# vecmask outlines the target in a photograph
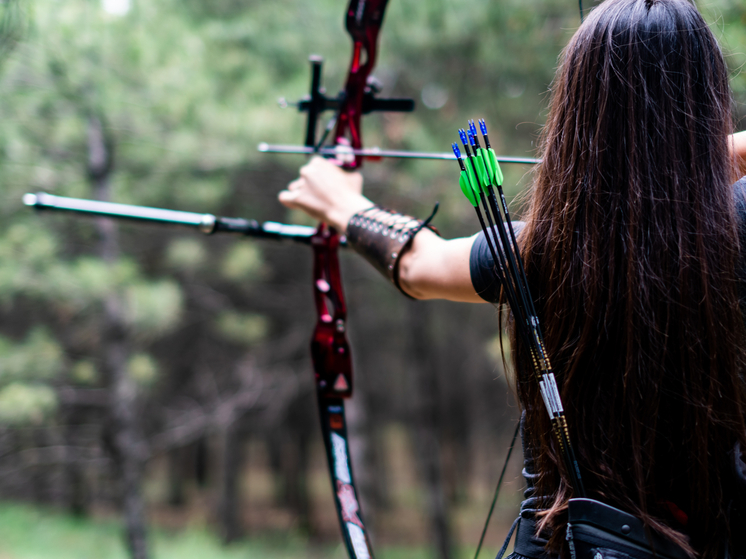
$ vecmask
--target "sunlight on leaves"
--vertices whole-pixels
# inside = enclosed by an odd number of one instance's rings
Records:
[[[126,303],[124,311],[127,322],[137,336],[148,338],[163,335],[178,324],[183,308],[183,296],[178,284],[172,281],[166,280],[148,284],[138,284],[131,286],[126,289],[125,299]]]
[[[64,359],[63,353],[60,346],[47,331],[42,328],[36,328],[21,342],[0,337],[0,383],[4,383],[17,380],[42,379],[49,379],[54,377],[62,370]]]
[[[85,360],[80,360],[73,365],[70,371],[70,378],[77,384],[85,386],[95,385],[97,383],[99,376],[98,372],[92,360],[87,359]]]
[[[38,424],[44,421],[56,409],[57,401],[55,393],[50,387],[16,382],[0,389],[0,423],[16,425],[29,424]]]
[[[159,368],[157,363],[152,356],[144,353],[137,353],[130,358],[127,367],[129,375],[139,385],[145,387],[150,386],[158,379]]]
[[[127,14],[130,10],[131,6],[131,0],[102,0],[102,7],[107,13],[118,16],[122,16]]]
[[[233,342],[242,345],[251,345],[260,341],[266,336],[268,329],[268,321],[264,316],[256,314],[244,314],[233,311],[227,311],[222,313],[218,318],[216,324],[218,330],[224,337]]]
[[[262,271],[264,265],[260,248],[255,244],[249,242],[235,243],[225,255],[221,267],[221,274],[227,279],[238,282],[256,278]]]
[[[166,261],[170,267],[176,270],[193,273],[200,269],[204,264],[207,258],[207,252],[203,242],[199,239],[191,237],[189,238],[184,237],[172,241],[168,246],[166,250]]]

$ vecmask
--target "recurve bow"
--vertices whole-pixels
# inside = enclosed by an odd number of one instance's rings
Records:
[[[314,254],[313,285],[317,314],[317,321],[311,345],[322,431],[340,526],[349,556],[353,559],[367,559],[373,556],[369,535],[363,521],[359,498],[352,471],[344,404],[344,400],[352,395],[353,381],[350,347],[346,337],[346,307],[340,273],[337,250],[341,234],[322,222],[312,240]],[[315,149],[322,147],[315,141],[318,115],[328,108],[335,108],[334,116],[330,122],[334,127],[334,145],[342,144],[354,150],[362,149],[361,117],[363,113],[378,110],[412,111],[415,105],[411,100],[377,100],[368,80],[376,61],[377,39],[388,0],[351,0],[346,13],[346,27],[353,41],[352,56],[344,89],[335,100],[326,98],[321,89],[321,59],[312,56],[312,79],[310,95],[298,107],[308,112],[305,146]],[[343,166],[351,171],[362,165],[361,155],[354,155]]]

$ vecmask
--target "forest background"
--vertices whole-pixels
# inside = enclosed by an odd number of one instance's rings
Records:
[[[305,115],[278,107],[278,97],[296,100],[308,92],[310,53],[326,57],[324,82],[330,94],[342,88],[351,46],[342,22],[347,0],[6,0],[1,3],[0,138],[0,558],[39,557],[343,557],[319,432],[308,346],[313,323],[310,250],[305,247],[34,212],[21,205],[22,194],[35,191],[221,215],[310,224],[309,220],[278,205],[275,194],[295,177],[304,158],[257,153],[258,142],[297,143],[303,138]],[[517,417],[500,358],[496,312],[491,306],[407,301],[356,256],[342,253],[357,390],[349,409],[354,468],[379,557],[459,557],[473,552]],[[532,157],[558,55],[580,21],[576,5],[568,0],[391,0],[381,33],[376,71],[385,96],[413,97],[419,106],[414,113],[375,115],[364,118],[365,146],[445,152],[467,118],[486,118],[497,153]],[[440,200],[436,224],[446,238],[476,231],[473,213],[458,191],[455,163],[427,161],[386,161],[365,165],[366,194],[380,204],[422,217]],[[737,123],[746,111],[746,5],[740,0],[698,2],[723,46],[731,69]],[[488,542],[491,551],[498,548],[520,500],[520,459],[511,465]],[[518,195],[531,182],[528,166],[505,167],[509,195]]]

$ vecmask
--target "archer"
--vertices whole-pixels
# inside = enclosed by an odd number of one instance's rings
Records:
[[[608,0],[592,11],[567,46],[552,87],[552,100],[524,223],[515,223],[521,255],[554,366],[588,495],[634,516],[647,533],[661,537],[651,553],[674,557],[719,557],[746,554],[746,538],[738,528],[746,524],[746,387],[742,381],[746,366],[743,290],[746,266],[746,178],[733,183],[746,169],[746,135],[732,133],[728,74],[719,46],[696,9],[684,0]],[[316,157],[278,198],[286,206],[300,209],[347,234],[349,243],[406,295],[419,299],[441,298],[466,302],[505,302],[505,296],[485,234],[445,241],[419,220],[374,206],[362,193],[362,176],[344,172],[331,163]],[[565,540],[568,500],[577,494],[556,447],[538,390],[530,379],[531,352],[510,324],[519,401],[524,409],[523,432],[528,496],[521,509],[515,555],[533,558],[562,555]]]

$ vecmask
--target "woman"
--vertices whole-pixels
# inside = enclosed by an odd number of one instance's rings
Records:
[[[746,156],[746,137],[732,134],[731,103],[726,67],[717,43],[695,8],[685,0],[607,0],[592,12],[565,49],[553,87],[551,105],[528,209],[519,239],[549,353],[558,375],[570,429],[589,496],[629,512],[680,546],[690,557],[745,554],[746,467],[741,449],[746,449],[746,329],[739,301],[746,292],[746,203],[741,201],[746,181],[732,185]],[[341,171],[326,161],[313,159],[279,200],[347,232],[355,247],[411,297],[474,302],[499,300],[499,286],[491,285],[491,261],[482,235],[446,241],[409,218],[379,212],[361,193],[362,177]],[[526,348],[514,337],[517,394],[525,411],[524,440],[531,500],[524,504],[520,553],[533,557],[561,554],[570,486],[550,435],[549,421],[531,374]],[[397,246],[374,236],[376,221],[406,230]]]

